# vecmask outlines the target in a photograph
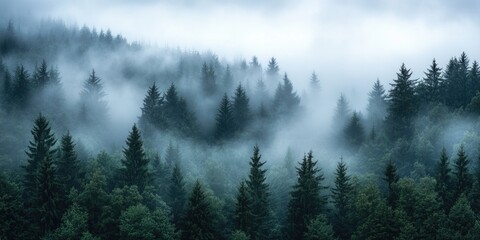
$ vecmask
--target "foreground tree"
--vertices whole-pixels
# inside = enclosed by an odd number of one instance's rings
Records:
[[[181,217],[183,214],[186,201],[185,183],[178,164],[176,164],[173,170],[169,187],[168,196],[168,203],[171,208],[173,217],[173,223],[179,226]]]
[[[436,190],[442,202],[443,208],[447,212],[453,204],[451,198],[452,198],[450,172],[451,171],[450,166],[449,157],[447,153],[445,148],[443,148],[441,154],[440,159],[438,163],[436,175]]]
[[[136,185],[141,192],[148,183],[150,175],[148,168],[149,160],[145,156],[143,148],[143,142],[141,139],[140,132],[135,123],[126,141],[127,147],[123,149],[124,159],[121,160],[123,166],[122,173],[124,180],[126,185]]]
[[[253,216],[250,208],[251,204],[251,201],[245,181],[242,181],[238,190],[238,193],[236,198],[235,211],[234,220],[235,218],[235,228],[245,233],[249,232],[250,228],[253,223],[249,221],[251,220]]]
[[[60,184],[61,190],[61,195],[62,207],[66,208],[67,194],[70,192],[71,188],[80,188],[80,166],[75,149],[75,145],[69,132],[68,132],[62,137],[61,142],[60,157],[57,164],[58,174],[58,179]]]
[[[472,176],[469,171],[469,167],[470,161],[467,156],[464,149],[464,145],[461,145],[457,153],[457,158],[454,162],[454,177],[455,175],[454,182],[455,186],[454,195],[454,199],[456,200],[463,194],[468,195],[471,189],[473,182]]]
[[[334,220],[333,228],[336,236],[340,239],[349,239],[352,232],[351,228],[353,224],[349,215],[351,214],[352,198],[352,194],[353,188],[351,181],[350,176],[347,175],[347,169],[346,164],[343,162],[343,158],[337,165],[335,176],[335,185],[332,189],[332,194],[333,202],[335,207]]]
[[[387,202],[389,207],[394,208],[396,207],[396,203],[398,199],[398,192],[395,184],[399,181],[399,177],[397,173],[397,169],[396,166],[393,161],[389,161],[386,167],[384,172],[384,176],[383,180],[386,182],[387,186]]]
[[[324,180],[323,175],[317,167],[317,161],[314,161],[312,151],[305,155],[297,170],[298,177],[297,182],[293,187],[291,194],[291,199],[288,205],[287,228],[287,233],[288,239],[304,239],[308,224],[316,217],[325,210],[326,202],[326,197],[322,195],[322,191],[326,188],[321,184]]]
[[[197,180],[188,201],[185,214],[182,231],[182,239],[189,240],[196,240],[201,239],[205,240],[212,239],[216,239],[216,236],[214,222],[214,214],[213,210],[200,182]]]

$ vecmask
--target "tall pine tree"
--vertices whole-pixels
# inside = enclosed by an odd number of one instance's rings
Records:
[[[183,214],[186,201],[186,196],[184,179],[179,166],[178,162],[173,169],[170,182],[168,193],[168,203],[172,210],[173,219],[173,223],[179,226],[181,217]]]
[[[462,194],[468,195],[471,189],[473,182],[472,176],[469,171],[469,167],[470,161],[464,149],[464,145],[461,145],[457,153],[457,157],[454,163],[454,167],[453,172],[455,177],[454,179],[455,183],[454,198],[455,202]]]
[[[235,129],[235,130],[241,132],[245,130],[246,126],[248,126],[251,116],[249,103],[249,99],[244,89],[240,83],[236,89],[234,97],[233,96],[232,112]]]
[[[251,210],[251,201],[245,181],[242,181],[238,190],[235,207],[235,213],[234,217],[235,223],[235,227],[236,229],[246,233],[250,231],[251,226],[253,223],[249,221],[251,221],[253,214]]]
[[[215,139],[218,140],[223,140],[228,139],[232,137],[234,133],[234,119],[233,115],[232,106],[227,94],[224,94],[217,112],[215,130]]]
[[[204,191],[202,186],[198,180],[197,180],[194,186],[188,201],[185,214],[182,231],[182,239],[187,240],[196,240],[201,239],[203,240],[216,239],[217,236],[215,232],[214,219],[214,213],[210,202],[207,196]]]
[[[146,158],[143,147],[143,142],[141,138],[139,129],[137,127],[135,123],[126,141],[127,147],[123,149],[124,158],[121,162],[123,166],[122,170],[122,174],[126,185],[136,185],[141,192],[149,182],[150,178],[150,174],[148,168],[149,160]]]
[[[335,208],[333,227],[336,237],[340,239],[349,239],[352,232],[352,222],[350,217],[352,204],[352,195],[353,187],[351,181],[350,176],[347,175],[347,169],[346,165],[343,161],[343,158],[337,165],[335,176],[335,185],[332,189],[332,195],[333,201]]]

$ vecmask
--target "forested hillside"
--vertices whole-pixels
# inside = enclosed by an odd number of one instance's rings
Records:
[[[259,59],[255,57],[227,61],[213,53],[171,48],[133,42],[109,30],[65,25],[62,21],[46,20],[36,24],[21,26],[12,21],[0,22],[0,239],[334,239],[480,239],[480,65],[463,51],[450,59],[441,59],[445,66],[438,64],[435,58],[425,69],[410,69],[407,62],[398,64],[398,71],[391,73],[392,79],[372,79],[370,92],[363,94],[368,103],[363,109],[352,109],[349,96],[343,93],[325,103],[327,92],[317,72],[311,73],[310,79],[292,79],[281,67],[282,58]]]

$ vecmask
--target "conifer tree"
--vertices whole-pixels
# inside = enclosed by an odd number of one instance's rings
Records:
[[[58,181],[60,185],[60,194],[59,198],[60,210],[63,212],[67,207],[67,196],[70,192],[73,187],[77,189],[80,187],[80,180],[79,178],[80,166],[75,149],[75,145],[69,132],[68,132],[61,139],[60,157],[57,164],[58,176]]]
[[[473,180],[471,175],[469,171],[469,167],[470,161],[467,156],[464,149],[464,145],[461,145],[457,153],[457,157],[454,163],[454,167],[453,172],[455,177],[454,179],[455,183],[454,198],[456,201],[460,196],[462,194],[468,195],[472,186]]]
[[[157,125],[164,126],[163,119],[161,119],[162,115],[161,108],[162,107],[164,98],[160,94],[155,82],[148,90],[146,95],[143,101],[142,114],[139,121],[141,127],[148,131],[150,129],[146,126]]]
[[[336,105],[334,120],[335,127],[338,129],[344,129],[349,119],[350,114],[351,110],[349,106],[349,104],[344,94],[342,93],[338,99]]]
[[[396,166],[393,161],[389,161],[386,167],[384,172],[384,176],[383,180],[387,183],[387,198],[388,206],[392,208],[395,208],[397,200],[398,200],[398,194],[397,189],[395,185],[398,182],[399,178],[398,173],[397,175],[397,170]]]
[[[202,88],[204,92],[207,96],[212,96],[216,91],[216,81],[215,70],[214,70],[212,65],[210,63],[208,66],[206,62],[204,62],[202,66],[201,73],[201,78]]]
[[[107,103],[103,98],[105,97],[105,93],[103,89],[103,84],[100,78],[96,74],[95,70],[92,70],[91,74],[90,74],[88,79],[84,82],[83,87],[81,94],[81,99],[82,103],[81,110],[82,118],[88,123],[96,122],[97,124],[106,120],[107,108]]]
[[[28,72],[24,69],[23,65],[21,65],[16,67],[13,86],[12,91],[12,99],[16,105],[22,109],[26,107],[29,103],[29,99],[31,90],[29,77],[30,77]]]
[[[286,72],[283,79],[283,84],[279,84],[276,90],[273,102],[273,110],[278,114],[286,116],[295,112],[299,108],[300,99],[296,92],[293,89],[292,83],[288,77]]]
[[[469,60],[465,52],[462,52],[462,53],[459,59],[458,77],[457,82],[458,86],[457,90],[459,90],[460,91],[455,94],[457,94],[459,103],[464,107],[468,104],[473,96],[469,96],[468,83],[469,61]]]
[[[275,58],[273,57],[272,57],[269,62],[268,65],[266,72],[268,77],[273,80],[275,80],[279,78],[279,67],[277,62]]]
[[[60,221],[60,213],[58,212],[59,204],[59,199],[60,187],[58,182],[56,169],[54,165],[53,160],[51,155],[47,154],[42,161],[40,165],[37,178],[38,186],[38,192],[35,196],[37,197],[36,202],[38,209],[37,208],[40,225],[40,229],[41,233],[46,233],[52,230],[57,227]]]
[[[126,185],[136,185],[141,192],[149,182],[150,174],[148,168],[149,160],[146,158],[143,147],[143,142],[141,138],[139,129],[134,124],[130,133],[126,141],[127,147],[123,149],[124,158],[121,162],[123,166],[122,172]]]
[[[349,239],[352,232],[351,225],[352,227],[352,222],[349,214],[351,214],[352,195],[353,187],[351,181],[350,176],[347,175],[347,169],[346,165],[343,161],[343,158],[337,165],[335,176],[335,186],[332,190],[332,194],[333,202],[335,206],[335,211],[333,228],[336,236],[340,239]]]
[[[248,126],[249,122],[251,118],[250,112],[249,99],[246,94],[245,89],[241,86],[243,85],[239,84],[235,92],[235,96],[233,97],[232,112],[234,122],[235,130],[240,132],[244,130],[246,126]]]
[[[387,104],[385,90],[383,86],[378,79],[374,84],[371,91],[370,90],[369,95],[367,109],[367,115],[368,121],[371,126],[381,126],[385,118],[387,110]]]
[[[214,222],[214,215],[212,207],[204,191],[202,186],[198,180],[197,180],[189,197],[186,209],[185,216],[183,224],[182,233],[182,239],[187,240],[191,240],[204,239],[202,240],[216,239],[215,229]]]
[[[479,90],[480,92],[480,67],[477,61],[474,61],[468,73],[468,84],[467,88],[469,92],[468,91],[468,95],[470,99],[474,97]]]
[[[413,127],[412,122],[416,112],[415,89],[415,80],[410,79],[412,72],[406,68],[404,64],[402,64],[395,80],[389,92],[389,103],[387,121],[387,127],[390,138],[394,140],[400,137],[411,137],[413,133]]]
[[[360,117],[358,113],[354,111],[352,116],[350,120],[344,129],[344,136],[345,140],[348,144],[353,150],[358,150],[365,138],[364,128],[363,128]]]
[[[454,204],[451,202],[451,189],[450,170],[451,172],[449,158],[445,148],[443,148],[440,157],[437,167],[436,178],[436,190],[439,196],[442,201],[443,206],[446,211]]]
[[[5,66],[3,76],[2,100],[2,103],[5,109],[10,109],[10,105],[13,99],[12,98],[12,92],[13,86],[11,76],[9,71]]]
[[[232,107],[229,99],[226,93],[223,97],[222,99],[216,116],[215,135],[215,139],[218,140],[222,140],[227,139],[233,136],[234,130],[234,121]]]
[[[418,87],[418,91],[420,96],[420,100],[426,103],[437,103],[441,102],[442,98],[442,93],[441,89],[444,83],[444,79],[442,77],[442,68],[439,68],[435,59],[434,58],[430,67],[425,74],[423,81],[419,83]]]
[[[325,216],[321,214],[320,214],[308,224],[304,239],[307,240],[334,240],[333,232],[332,227],[328,222]]]
[[[234,217],[235,221],[235,227],[236,229],[246,233],[249,232],[250,228],[253,223],[251,222],[250,222],[253,216],[251,210],[251,201],[245,181],[242,181],[238,190],[235,207],[235,213]]]
[[[291,199],[288,205],[287,228],[287,233],[288,239],[303,239],[309,223],[316,217],[325,210],[326,202],[326,196],[322,196],[322,191],[326,188],[321,184],[324,180],[323,175],[317,167],[317,161],[314,161],[312,152],[311,151],[306,155],[304,156],[302,161],[297,169],[298,179],[297,177],[297,182],[293,187],[291,194]]]
[[[249,163],[251,167],[248,179],[246,181],[248,192],[251,198],[251,211],[253,215],[250,221],[253,225],[248,233],[252,240],[263,239],[267,238],[271,229],[270,208],[269,196],[270,196],[268,184],[266,182],[266,170],[262,168],[265,162],[261,162],[261,157],[258,146],[254,146],[253,155]]]
[[[25,168],[24,183],[24,199],[27,206],[28,207],[34,206],[34,202],[32,202],[36,195],[38,191],[38,176],[40,167],[42,163],[47,158],[51,158],[55,155],[56,151],[53,147],[56,142],[54,135],[51,131],[48,120],[41,114],[35,119],[34,126],[31,132],[33,139],[29,143],[28,149],[26,153],[28,157],[27,165],[23,167]]]
[[[185,183],[184,182],[178,162],[173,169],[170,182],[168,194],[168,203],[172,210],[173,219],[173,223],[178,226],[180,222],[181,217],[183,214],[186,201]]]
[[[167,165],[167,167],[171,169],[178,164],[179,164],[180,160],[180,153],[178,147],[179,146],[175,147],[172,142],[170,142],[167,149],[165,153],[165,161]]]
[[[33,84],[36,89],[40,90],[44,88],[49,84],[50,78],[50,74],[45,60],[43,60],[40,66],[36,68],[34,73],[33,76]]]
[[[225,72],[222,79],[223,83],[224,89],[229,90],[232,88],[234,79],[233,78],[233,74],[232,76],[231,70],[229,65],[227,65]]]
[[[317,91],[320,89],[320,82],[316,73],[314,71],[311,75],[309,84],[310,84],[311,89],[316,92]]]

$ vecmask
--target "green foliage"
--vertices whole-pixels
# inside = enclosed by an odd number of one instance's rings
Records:
[[[246,234],[245,232],[238,230],[237,230],[233,232],[232,233],[229,238],[229,240],[248,240],[250,239]]]
[[[358,149],[362,144],[364,142],[365,136],[364,130],[359,114],[360,113],[354,112],[350,120],[347,124],[344,129],[344,139],[348,146],[354,150],[358,150]]]
[[[134,124],[130,133],[126,141],[127,147],[123,149],[124,159],[122,159],[122,174],[124,178],[125,184],[130,185],[136,185],[141,192],[146,187],[149,182],[150,174],[148,170],[148,166],[149,162],[148,158],[146,158],[143,147],[143,142],[141,138],[140,133],[138,129],[135,124]]]
[[[295,114],[299,107],[300,102],[300,98],[297,94],[293,89],[292,83],[288,77],[286,72],[283,79],[283,84],[279,84],[276,90],[273,101],[273,111],[278,114],[284,116],[291,116]]]
[[[143,205],[136,205],[128,208],[120,215],[120,239],[131,239],[148,240],[152,239],[170,240],[177,239],[173,226],[168,219],[164,212],[159,209],[152,213]]]
[[[186,240],[209,239],[216,239],[216,236],[213,216],[214,216],[213,210],[211,205],[199,181],[197,180],[188,201],[185,213],[185,216],[182,227],[182,239]]]
[[[306,155],[304,156],[302,161],[297,169],[298,179],[297,177],[297,182],[293,187],[291,194],[291,199],[288,205],[287,228],[287,235],[289,239],[303,239],[308,225],[316,216],[325,211],[326,203],[326,197],[324,196],[322,191],[326,189],[322,184],[324,177],[320,170],[316,167],[317,161],[313,161],[313,155],[311,151]]]
[[[454,194],[454,199],[458,199],[463,193],[467,195],[470,191],[473,183],[472,177],[469,171],[469,167],[470,161],[467,156],[464,149],[464,145],[461,145],[457,153],[457,157],[454,163],[454,167],[453,171],[454,175],[454,187],[455,185]]]
[[[88,229],[88,214],[82,209],[77,205],[75,204],[70,207],[62,218],[62,222],[60,226],[51,234],[46,236],[46,239],[50,239],[55,240],[55,239],[62,240],[78,240],[82,239],[85,234],[89,234]]]
[[[242,181],[238,190],[235,206],[235,216],[234,214],[235,225],[236,229],[237,229],[244,232],[249,232],[252,222],[250,222],[253,217],[253,214],[250,208],[251,206],[251,201],[245,181]]]
[[[168,194],[168,203],[172,210],[173,219],[173,223],[177,225],[180,223],[180,219],[183,214],[186,202],[186,196],[185,185],[182,173],[178,164],[176,164],[173,170],[171,177]]]
[[[245,130],[246,126],[248,126],[251,119],[251,116],[249,103],[249,99],[244,89],[241,84],[235,89],[235,94],[233,98],[233,102],[231,106],[232,110],[232,114],[235,128],[235,131],[239,131],[241,132]]]
[[[333,231],[332,228],[327,221],[326,217],[323,215],[319,215],[313,219],[307,226],[307,229],[305,233],[304,239],[307,240],[331,240],[335,239],[333,235]]]
[[[347,168],[345,163],[342,158],[341,160],[337,165],[335,176],[335,184],[332,190],[332,195],[333,201],[335,208],[333,224],[333,228],[335,232],[335,236],[341,239],[349,239],[351,232],[352,221],[351,220],[351,216],[349,216],[352,203],[352,194],[353,188],[350,176],[347,175]]]
[[[417,85],[417,91],[419,95],[419,99],[424,103],[440,103],[444,98],[443,94],[443,90],[442,88],[444,84],[444,80],[442,77],[442,68],[439,67],[435,59],[433,59],[432,63],[429,69],[425,72],[425,76],[421,82]]]
[[[215,120],[216,120],[215,131],[214,135],[216,140],[223,140],[231,138],[233,135],[235,130],[234,119],[232,108],[232,105],[226,93],[224,95],[219,106]]]
[[[61,208],[65,209],[67,206],[67,195],[70,191],[71,188],[80,188],[80,164],[77,158],[77,155],[75,151],[75,145],[69,132],[68,132],[62,137],[61,142],[60,157],[57,164],[58,180],[60,187],[60,204],[62,204]]]
[[[22,233],[24,225],[23,212],[24,214],[22,203],[21,192],[17,186],[6,179],[6,178],[0,171],[0,222],[1,220],[0,229],[0,239],[19,239],[23,237]]]
[[[398,193],[395,184],[398,182],[399,178],[397,171],[396,165],[391,161],[389,161],[386,167],[384,172],[384,176],[383,180],[387,183],[388,192],[387,194],[387,198],[388,206],[395,208],[397,199],[398,199]]]

